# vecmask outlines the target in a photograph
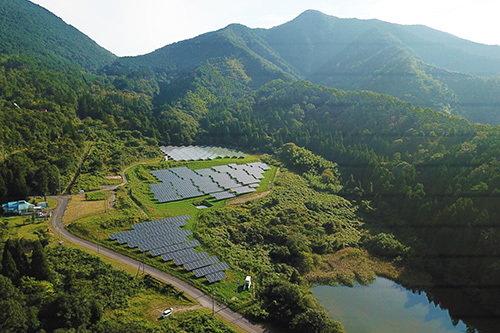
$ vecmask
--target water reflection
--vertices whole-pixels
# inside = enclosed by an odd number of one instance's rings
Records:
[[[373,284],[366,286],[357,285],[353,288],[345,287],[317,286],[313,288],[313,294],[325,307],[331,318],[341,321],[347,333],[376,332],[466,332],[468,327],[460,320],[455,327],[448,312],[429,302],[424,292],[414,293],[385,278],[378,277]]]

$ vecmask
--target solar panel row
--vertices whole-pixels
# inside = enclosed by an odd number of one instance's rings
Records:
[[[208,257],[207,253],[205,252],[199,252],[192,255],[174,259],[175,263],[177,266],[188,263],[193,261],[197,261]]]
[[[214,265],[204,267],[193,270],[193,274],[194,273],[196,277],[200,277],[205,276],[208,274],[214,273],[218,271],[224,271],[222,270],[227,269],[230,267],[225,263],[227,262],[221,262]]]
[[[162,259],[165,261],[169,261],[175,259],[173,258],[178,258],[183,256],[190,255],[196,253],[195,249],[193,248],[189,248],[185,249],[174,252],[167,253],[162,255]]]
[[[235,151],[233,150],[219,147],[195,146],[182,146],[178,147],[170,146],[161,146],[160,149],[166,157],[176,161],[186,160],[200,160],[222,158],[229,158],[234,157],[238,158],[247,156],[244,153]]]
[[[198,240],[189,241],[187,236],[193,233],[189,230],[182,230],[180,227],[187,224],[186,220],[190,218],[189,214],[175,217],[150,221],[133,225],[133,229],[109,235],[111,239],[117,240],[121,243],[128,243],[130,248],[139,247],[142,252],[149,251],[153,257],[161,254],[163,261],[169,261],[173,260],[177,266],[182,265],[189,271],[194,270],[197,277],[201,277],[210,274],[207,278],[211,283],[225,278],[225,274],[221,271],[230,267],[224,262],[220,263],[217,257],[213,256],[208,258],[207,252],[201,252],[197,253],[194,247],[200,245]]]
[[[251,188],[247,186],[242,186],[240,187],[239,187],[231,189],[232,191],[238,195],[254,192],[257,190],[255,188]]]
[[[236,196],[232,193],[227,191],[222,191],[224,192],[211,193],[210,195],[214,198],[218,200],[228,199]]]
[[[208,258],[197,261],[189,262],[184,264],[185,269],[189,271],[211,265],[219,262],[219,259],[215,256],[213,256]]]
[[[183,243],[166,246],[161,247],[150,250],[150,252],[153,257],[164,254],[177,251],[186,248],[199,246],[200,244],[198,240],[194,240]]]
[[[205,276],[207,279],[209,283],[213,283],[221,280],[226,278],[226,276],[224,272],[223,271],[219,271],[211,274],[208,274]]]

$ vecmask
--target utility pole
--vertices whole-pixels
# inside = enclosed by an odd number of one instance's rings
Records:
[[[235,300],[237,300],[237,297],[239,285],[239,279],[237,279],[236,284],[235,296]]]
[[[212,299],[212,314],[214,317],[215,310],[214,312],[215,303],[216,287],[216,282],[214,282],[214,285]]]
[[[96,230],[97,236],[97,243],[96,241],[97,245],[97,253],[100,254],[100,248],[99,239],[98,234],[99,236],[99,232],[100,231]]]

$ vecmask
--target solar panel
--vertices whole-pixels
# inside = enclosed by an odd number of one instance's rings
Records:
[[[181,244],[176,244],[159,248],[150,250],[150,252],[153,257],[164,254],[180,250],[185,248],[183,243],[179,243]]]
[[[193,274],[194,273],[196,277],[201,277],[206,275],[209,274],[224,270],[224,269],[228,269],[230,267],[225,263],[227,262],[223,262],[210,266],[208,266],[193,270]]]
[[[213,256],[208,258],[197,261],[195,261],[187,263],[184,264],[185,269],[189,271],[196,269],[214,264],[219,262],[219,259],[215,256]]]
[[[237,156],[240,152],[224,148],[218,147],[194,146],[182,146],[178,147],[170,146],[163,146],[159,148],[167,158],[177,161],[184,160],[190,160],[209,159],[229,157]]]
[[[208,257],[207,253],[205,252],[198,252],[200,253],[195,253],[191,255],[182,257],[180,258],[174,258],[175,263],[177,266],[194,261],[200,260]]]
[[[255,188],[251,188],[246,186],[242,186],[237,188],[232,188],[231,190],[237,194],[244,194],[254,192],[256,191]]]
[[[223,192],[211,193],[210,195],[214,198],[218,200],[221,200],[231,198],[236,196],[234,194],[227,191],[225,191]]]
[[[226,278],[226,276],[224,272],[220,271],[210,274],[208,274],[205,276],[207,279],[209,283],[213,283],[221,280]]]
[[[162,259],[165,261],[169,261],[182,256],[185,255],[190,255],[196,253],[195,249],[193,248],[189,248],[178,251],[167,253],[162,255]]]
[[[197,240],[193,240],[183,243],[181,243],[163,247],[151,250],[150,252],[152,256],[156,256],[180,250],[186,248],[192,248],[200,245],[199,241]]]

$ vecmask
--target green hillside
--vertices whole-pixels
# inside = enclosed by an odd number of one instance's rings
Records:
[[[23,55],[33,57],[45,56],[53,62],[65,62],[89,70],[94,70],[111,63],[116,57],[110,52],[101,47],[88,37],[53,14],[41,7],[26,0],[1,0],[0,5],[0,52],[15,55]]]
[[[310,76],[311,81],[326,86],[352,91],[367,90],[390,95],[420,106],[446,111],[456,104],[457,97],[448,87],[428,73],[431,66],[416,58],[414,52],[403,45],[401,41],[389,34],[383,32],[376,27],[362,35],[336,55],[324,66]]]
[[[282,78],[293,78],[290,74],[285,73],[282,68],[287,69],[280,59],[262,40],[259,32],[240,25],[231,25],[226,28],[218,31],[204,34],[192,39],[172,44],[148,54],[142,56],[121,58],[114,64],[119,69],[123,66],[134,68],[152,68],[154,71],[175,77],[188,73],[209,62],[218,62],[224,59],[228,59],[238,62],[250,79],[248,84],[253,87],[257,87],[273,79]]]

